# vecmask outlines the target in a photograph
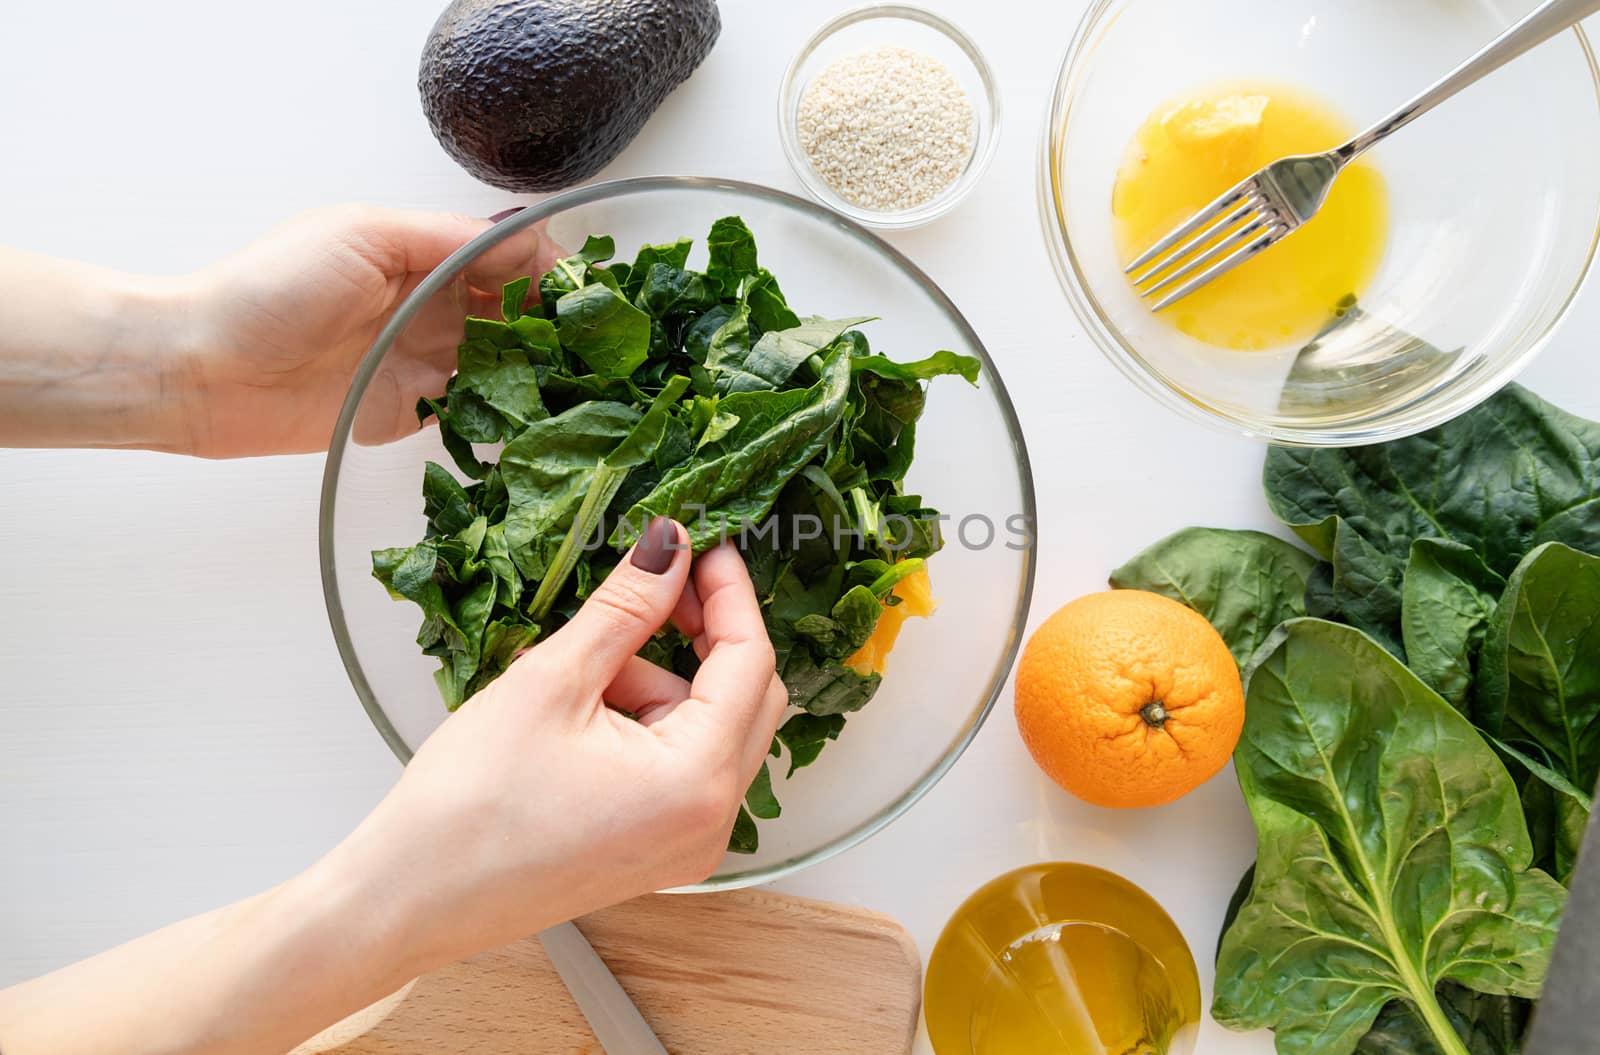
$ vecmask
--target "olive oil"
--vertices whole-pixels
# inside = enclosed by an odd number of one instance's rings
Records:
[[[930,960],[925,991],[925,1010],[931,1042],[940,1055],[1188,1055],[1201,1013],[1198,974],[1185,940],[1162,908],[1138,887],[1109,872],[1083,864],[1055,863],[1021,868],[989,882],[964,902],[944,929]]]

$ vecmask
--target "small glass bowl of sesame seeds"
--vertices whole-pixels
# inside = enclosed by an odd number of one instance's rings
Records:
[[[785,154],[804,188],[821,203],[861,223],[882,229],[906,229],[924,224],[954,207],[978,181],[994,154],[1001,113],[997,85],[988,64],[970,38],[953,24],[921,8],[894,4],[873,4],[846,13],[827,23],[804,45],[786,72],[779,95],[779,122]]]

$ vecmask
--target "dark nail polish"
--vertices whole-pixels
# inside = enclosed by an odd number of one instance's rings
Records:
[[[489,221],[493,223],[497,223],[523,210],[525,207],[521,206],[517,206],[500,211],[488,217]]]
[[[674,561],[675,551],[679,548],[676,527],[672,520],[665,516],[657,516],[650,521],[634,549],[631,560],[635,566],[650,574],[663,574]]]

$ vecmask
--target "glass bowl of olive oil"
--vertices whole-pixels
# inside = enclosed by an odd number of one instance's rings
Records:
[[[1157,314],[1123,271],[1138,252],[1246,175],[1282,155],[1330,149],[1419,91],[1533,8],[1538,0],[1458,0],[1446,4],[1376,0],[1189,3],[1185,0],[1094,0],[1062,63],[1040,147],[1039,198],[1048,247],[1070,303],[1094,342],[1136,385],[1183,413],[1281,443],[1324,446],[1370,443],[1418,432],[1469,409],[1510,380],[1551,339],[1591,268],[1600,231],[1600,72],[1581,28],[1557,36],[1392,136],[1342,175],[1319,216],[1276,246]]]
[[[1055,1051],[1067,1055],[1191,1055],[1201,1013],[1198,971],[1181,932],[1159,904],[1134,884],[1110,872],[1084,864],[1059,862],[1027,866],[999,876],[974,892],[955,912],[932,951],[926,976],[924,1008],[930,1040],[938,1055],[1030,1055]]]

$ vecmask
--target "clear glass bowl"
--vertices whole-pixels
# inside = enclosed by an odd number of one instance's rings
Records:
[[[1136,1055],[1190,1055],[1203,1011],[1195,961],[1180,929],[1150,894],[1116,874],[1079,862],[1044,862],[1012,870],[982,885],[950,916],[929,957],[923,1002],[929,1039],[937,1055],[969,1055],[1030,1050],[1075,1052],[1112,1051]]]
[[[1258,80],[1301,87],[1336,106],[1358,128],[1374,121],[1466,57],[1532,8],[1537,1],[1288,0],[1266,5],[1248,0],[1096,0],[1085,15],[1062,64],[1042,140],[1039,192],[1047,244],[1072,306],[1096,344],[1135,383],[1171,407],[1236,430],[1284,443],[1333,446],[1373,442],[1418,432],[1467,410],[1510,380],[1541,349],[1567,311],[1593,260],[1600,223],[1600,76],[1587,38],[1577,29],[1552,39],[1392,136],[1369,155],[1390,189],[1390,231],[1385,258],[1357,313],[1310,346],[1251,353],[1211,348],[1177,332],[1133,294],[1116,255],[1109,208],[1116,171],[1135,129],[1163,102],[1217,83]]]
[[[955,25],[919,7],[893,4],[873,4],[844,13],[823,26],[801,49],[785,73],[779,95],[778,116],[782,146],[793,169],[808,192],[821,203],[865,225],[883,229],[906,229],[919,226],[949,211],[964,198],[981,177],[995,153],[1002,109],[997,84],[985,59],[971,39]],[[960,177],[933,200],[911,209],[886,211],[862,207],[840,196],[817,174],[800,143],[797,116],[806,88],[817,74],[839,58],[880,46],[897,46],[919,51],[940,61],[959,82],[973,105],[975,125],[973,151]]]
[[[946,376],[932,383],[907,487],[953,518],[946,527],[946,546],[928,564],[939,609],[931,618],[907,621],[878,693],[813,765],[786,782],[781,769],[773,775],[784,814],[760,823],[761,849],[755,856],[731,855],[701,890],[765,882],[830,856],[868,837],[904,811],[941,777],[973,738],[997,698],[1019,645],[1035,572],[1032,548],[1018,548],[1008,517],[1034,518],[1034,489],[1023,437],[1005,387],[975,332],[945,294],[907,258],[863,228],[803,199],[758,186],[719,180],[674,177],[626,180],[586,187],[545,200],[496,225],[449,258],[408,297],[359,367],[333,436],[323,484],[319,531],[323,585],[333,632],[355,690],[379,732],[403,762],[448,715],[431,679],[435,663],[413,643],[419,617],[415,605],[392,600],[370,573],[372,549],[415,543],[423,534],[421,483],[425,460],[449,464],[433,425],[401,440],[373,445],[360,440],[383,433],[414,398],[403,378],[419,356],[452,362],[466,305],[493,311],[499,299],[471,291],[467,277],[488,252],[530,225],[547,219],[549,233],[563,246],[581,245],[587,233],[614,235],[620,257],[628,260],[639,245],[695,236],[697,266],[704,266],[704,235],[719,216],[741,214],[756,235],[761,261],[779,277],[788,300],[802,314],[880,316],[865,328],[876,350],[908,360],[945,348],[983,360],[979,387]],[[992,545],[985,542],[984,521],[984,517],[997,528]]]

